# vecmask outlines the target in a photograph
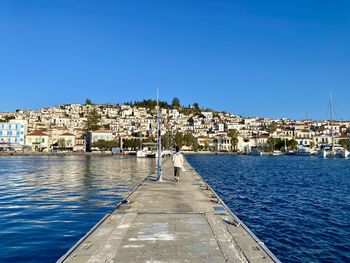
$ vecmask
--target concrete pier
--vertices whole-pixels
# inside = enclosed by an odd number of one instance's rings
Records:
[[[83,238],[70,250],[57,261],[59,262],[178,262],[280,262],[250,231],[238,218],[234,216],[220,199],[186,161],[185,164],[186,171],[181,173],[180,181],[176,183],[173,179],[173,172],[171,160],[166,160],[163,166],[163,176],[164,180],[161,184],[150,178],[128,197],[127,201],[122,204],[111,214],[107,215]]]

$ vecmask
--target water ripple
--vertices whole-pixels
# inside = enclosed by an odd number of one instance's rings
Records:
[[[65,157],[0,157],[0,262],[54,262],[88,231],[95,223],[107,213],[112,211],[117,203],[146,176],[154,172],[155,168],[155,160],[147,159],[140,159],[125,157],[96,157],[69,156]]]
[[[220,156],[216,155],[202,156],[186,156],[186,158],[199,173],[215,190],[236,215],[242,219],[282,262],[350,262],[350,173],[350,160],[342,159],[327,159],[290,156],[276,157],[230,156]]]

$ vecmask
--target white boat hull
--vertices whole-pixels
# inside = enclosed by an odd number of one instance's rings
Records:
[[[343,158],[348,158],[350,156],[350,152],[346,149],[345,149],[339,153],[340,157]]]
[[[338,149],[336,150],[322,150],[320,154],[321,157],[326,158],[348,158],[350,156],[350,152],[346,149]]]

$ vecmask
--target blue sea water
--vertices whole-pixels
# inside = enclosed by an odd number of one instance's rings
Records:
[[[113,211],[116,205],[130,190],[136,186],[147,176],[155,171],[155,161],[151,159],[139,159],[127,157],[95,157],[77,156],[55,157],[17,157],[0,157],[0,262],[54,262],[61,256],[73,245],[107,213]]]
[[[213,188],[230,208],[266,245],[282,262],[350,262],[350,159],[325,159],[314,157],[283,156],[277,157],[273,156],[269,157],[216,155],[190,155],[185,157],[196,170]]]

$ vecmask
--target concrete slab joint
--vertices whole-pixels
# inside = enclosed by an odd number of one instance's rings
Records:
[[[220,201],[210,190],[208,186],[186,161],[185,165],[186,171],[181,173],[179,182],[174,182],[172,164],[170,160],[163,163],[163,183],[156,183],[150,180],[144,181],[132,195],[109,216],[83,241],[65,258],[63,262],[192,262],[274,262],[260,246],[230,215],[223,206],[219,205]]]

